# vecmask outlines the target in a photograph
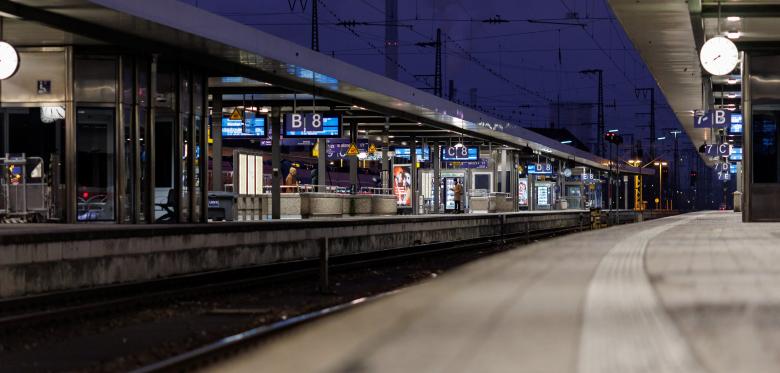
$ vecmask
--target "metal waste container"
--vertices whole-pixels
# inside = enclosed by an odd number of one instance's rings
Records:
[[[234,221],[234,216],[235,208],[234,210],[236,196],[231,192],[225,192],[213,191],[208,193],[208,219],[214,221]]]

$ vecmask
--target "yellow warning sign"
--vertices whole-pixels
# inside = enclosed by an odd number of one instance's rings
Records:
[[[315,142],[315,144],[312,150],[312,157],[318,157],[319,155],[319,142]]]
[[[243,120],[243,113],[237,108],[235,108],[231,114],[229,118],[231,120]]]
[[[370,155],[374,155],[376,153],[377,149],[375,145],[374,144],[370,144],[368,150],[368,154]]]
[[[349,156],[357,156],[359,153],[359,151],[357,147],[353,142],[352,144],[350,144],[347,154]]]

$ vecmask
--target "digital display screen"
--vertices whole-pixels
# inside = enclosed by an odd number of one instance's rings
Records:
[[[743,118],[742,114],[738,113],[732,113],[731,117],[731,121],[729,129],[730,134],[731,133],[743,133]]]
[[[289,113],[284,115],[284,137],[295,138],[337,138],[341,137],[341,119],[340,115],[334,114],[308,113]]]
[[[422,148],[416,148],[416,153],[417,161],[421,161],[424,162],[429,160],[430,156],[430,152],[428,147]],[[395,148],[394,153],[395,151],[395,157],[406,159],[410,159],[411,154],[410,153],[410,148]]]
[[[442,161],[474,161],[478,160],[478,155],[479,149],[476,147],[467,147],[463,146],[459,147],[451,146],[442,149]]]
[[[227,117],[222,117],[222,134],[223,138],[265,138],[267,134],[267,119],[265,115],[256,117],[254,113],[248,112],[245,114],[246,120],[232,120]]]
[[[737,161],[741,161],[743,158],[742,148],[740,147],[732,147],[731,152],[729,156],[729,160]]]

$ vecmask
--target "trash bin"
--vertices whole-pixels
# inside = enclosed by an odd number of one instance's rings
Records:
[[[743,193],[739,191],[735,191],[734,193],[733,191],[733,200],[734,212],[741,212],[742,208],[742,197]]]
[[[214,221],[233,221],[234,217],[235,195],[230,192],[225,192],[213,191],[208,193],[208,219]]]

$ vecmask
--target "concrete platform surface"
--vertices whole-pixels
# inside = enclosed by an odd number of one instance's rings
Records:
[[[671,372],[780,372],[780,223],[741,223],[740,214],[707,211],[559,237],[480,260],[391,296],[301,328],[209,369],[216,372],[428,372],[578,372],[582,373]]]

